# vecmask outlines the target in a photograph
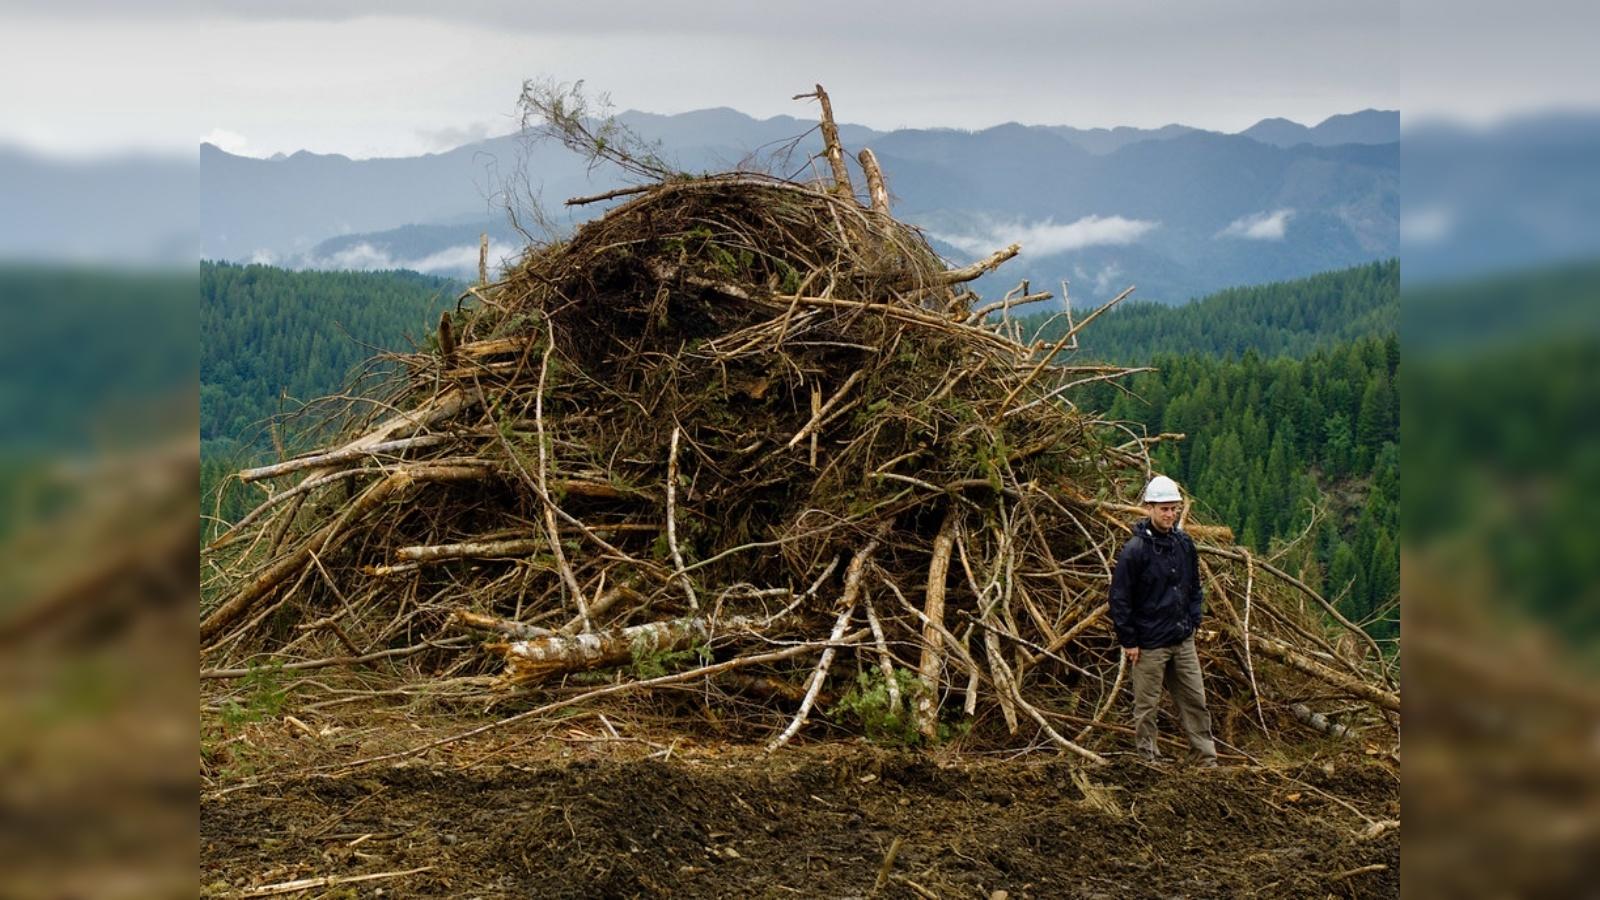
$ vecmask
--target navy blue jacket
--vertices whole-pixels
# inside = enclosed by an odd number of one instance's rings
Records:
[[[1202,617],[1203,597],[1198,568],[1198,556],[1192,539],[1176,527],[1166,534],[1155,531],[1146,517],[1134,525],[1134,533],[1119,553],[1110,588],[1109,611],[1121,646],[1153,649],[1177,645],[1194,634]]]

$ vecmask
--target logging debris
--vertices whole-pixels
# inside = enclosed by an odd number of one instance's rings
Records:
[[[438,345],[391,357],[400,370],[367,405],[352,407],[333,443],[238,475],[266,489],[264,500],[203,550],[202,675],[220,681],[269,659],[304,668],[384,660],[422,678],[496,677],[497,690],[539,694],[595,670],[614,670],[605,697],[623,683],[677,685],[700,669],[712,695],[714,675],[740,668],[739,710],[774,750],[818,725],[933,742],[959,735],[976,746],[1055,747],[1096,763],[1115,728],[1104,721],[1125,678],[1103,604],[1111,566],[1133,520],[1126,502],[1151,473],[1147,445],[1172,434],[1138,441],[1071,402],[1070,385],[1119,375],[1106,365],[1076,366],[1067,355],[1098,309],[1049,347],[1023,338],[1009,308],[1050,297],[1023,286],[988,304],[966,286],[1020,252],[1012,245],[971,266],[949,267],[915,228],[892,217],[881,167],[865,152],[866,202],[852,188],[825,92],[819,87],[828,174],[808,182],[744,173],[665,179],[603,197],[616,205],[563,241],[532,247],[496,282],[473,287],[438,326]],[[1349,622],[1328,624],[1300,581],[1229,546],[1226,527],[1197,524],[1192,530],[1210,553],[1205,671],[1213,702],[1246,712],[1224,718],[1223,737],[1310,721],[1319,732],[1397,734],[1399,695],[1381,653]],[[1353,698],[1362,712],[1332,724],[1305,703]],[[854,697],[855,719],[817,709],[818,700]]]

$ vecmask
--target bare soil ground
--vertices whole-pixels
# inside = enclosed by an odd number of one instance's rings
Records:
[[[1010,759],[889,751],[858,743],[800,747],[769,757],[743,746],[707,745],[666,753],[628,742],[549,741],[474,761],[470,750],[332,777],[300,774],[205,793],[200,810],[202,895],[226,896],[302,878],[422,871],[301,892],[300,896],[561,897],[989,897],[1002,889],[1011,897],[1346,897],[1399,895],[1399,831],[1366,841],[1357,837],[1366,821],[1399,817],[1399,779],[1390,769],[1356,753],[1321,753],[1301,763],[1237,764],[1208,772],[1176,765],[1154,768],[1122,754],[1097,770],[1051,754]],[[894,839],[903,841],[880,890],[873,888]]]

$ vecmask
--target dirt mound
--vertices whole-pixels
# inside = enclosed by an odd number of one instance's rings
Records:
[[[1035,764],[966,762],[940,764],[925,756],[839,748],[775,758],[736,753],[656,760],[587,755],[471,771],[416,765],[339,778],[294,780],[266,795],[252,790],[205,801],[201,808],[202,887],[215,894],[301,878],[430,869],[359,886],[404,896],[693,897],[868,896],[894,840],[901,840],[880,896],[986,897],[1001,889],[1014,897],[1393,896],[1398,892],[1399,832],[1362,841],[1356,813],[1319,795],[1318,788],[1339,793],[1374,820],[1398,814],[1398,783],[1390,772],[1357,758],[1326,759],[1295,776],[1264,769],[1158,770],[1124,759],[1091,774],[1059,760]]]

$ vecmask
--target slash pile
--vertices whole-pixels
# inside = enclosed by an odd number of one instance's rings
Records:
[[[980,720],[998,743],[1048,742],[1098,760],[1084,744],[1126,680],[1103,605],[1109,570],[1136,512],[1121,504],[1149,475],[1148,445],[1070,403],[1072,385],[1120,375],[1118,368],[1061,364],[1060,349],[1021,341],[1009,309],[1050,296],[1022,287],[986,305],[965,286],[1017,253],[1015,246],[965,269],[948,269],[915,229],[892,218],[871,152],[861,155],[873,202],[856,200],[828,119],[823,122],[833,182],[809,185],[748,174],[665,180],[640,189],[562,243],[531,250],[501,281],[472,288],[440,324],[437,345],[399,358],[404,373],[327,448],[240,475],[277,489],[205,550],[211,572],[201,629],[203,659],[236,666],[269,654],[293,667],[405,658],[420,676],[500,670],[499,684],[534,692],[583,670],[616,669],[605,691],[705,679],[760,699],[775,747],[794,736],[819,706],[850,704],[861,727],[935,739],[953,723]],[[1346,695],[1367,702],[1363,721],[1397,723],[1399,696],[1364,634],[1325,630],[1321,598],[1241,550],[1211,544],[1227,529],[1191,526],[1207,555],[1210,686],[1265,727],[1268,714],[1319,719],[1303,701]]]

